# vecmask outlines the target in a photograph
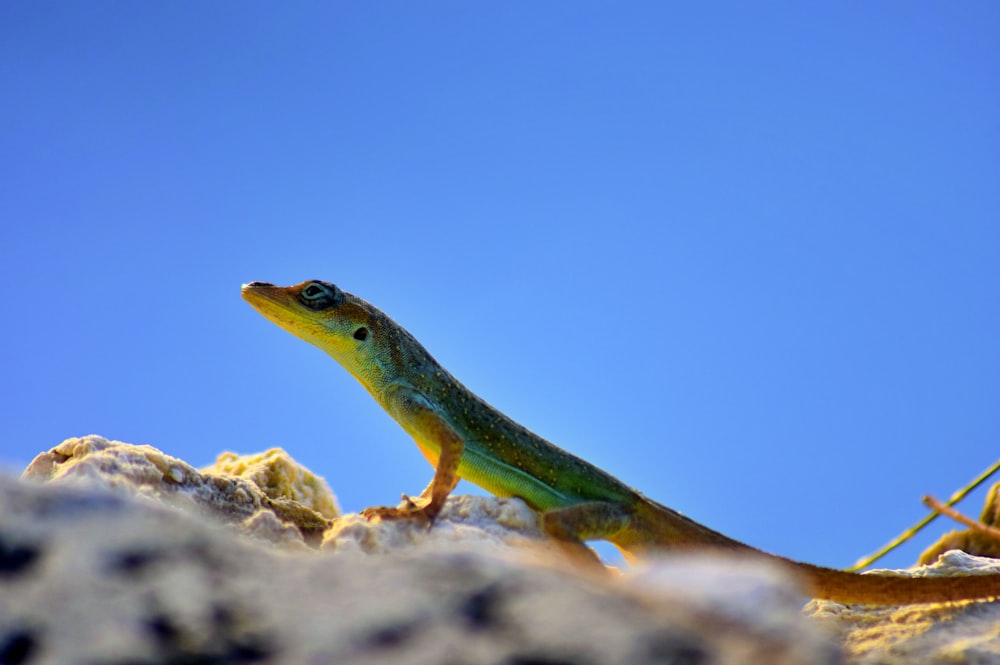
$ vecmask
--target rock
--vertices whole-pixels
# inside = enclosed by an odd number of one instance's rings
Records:
[[[430,531],[424,522],[405,520],[368,520],[357,514],[346,515],[335,521],[324,535],[322,546],[325,550],[371,554],[404,551],[417,547],[432,547],[449,543],[463,543],[467,546],[485,550],[504,549],[522,553],[529,547],[534,555],[541,557],[560,557],[561,550],[553,541],[542,533],[537,515],[521,499],[468,496],[450,496]]]
[[[0,663],[225,663],[229,662],[442,663],[841,663],[920,663],[1000,662],[1000,602],[974,602],[882,608],[813,601],[801,612],[801,599],[783,569],[755,560],[698,553],[651,559],[620,574],[586,575],[566,566],[564,554],[539,531],[537,515],[518,499],[451,496],[433,527],[407,520],[370,522],[356,515],[336,516],[336,502],[323,481],[277,450],[243,458],[225,454],[214,467],[200,471],[153,448],[86,437],[69,440],[37,458],[23,475],[35,482],[0,477]],[[938,574],[985,566],[1000,573],[998,562],[951,552],[933,566],[900,574]]]
[[[264,492],[273,501],[294,501],[330,520],[341,515],[334,495],[324,480],[296,462],[282,449],[273,448],[261,453],[241,456],[231,452],[222,453],[213,465],[202,469],[203,474],[217,475],[243,478],[250,481]]]
[[[175,511],[148,505],[126,497],[69,487],[35,485],[0,478],[0,594],[0,654],[24,663],[334,662],[339,663],[760,663],[837,663],[836,651],[788,607],[783,631],[740,620],[708,603],[689,611],[684,595],[646,585],[641,596],[622,583],[584,579],[571,573],[479,554],[438,551],[415,556],[282,552],[263,547]]]
[[[0,663],[461,663],[638,663],[839,663],[837,647],[799,614],[796,592],[778,571],[736,561],[680,556],[652,563],[637,574],[589,576],[558,568],[552,557],[530,565],[509,553],[540,540],[534,515],[518,500],[454,498],[429,532],[400,521],[365,526],[349,515],[328,534],[323,549],[279,548],[204,518],[211,513],[232,525],[231,512],[207,513],[197,499],[175,501],[179,482],[190,496],[202,491],[192,472],[146,446],[99,460],[104,440],[88,439],[86,455],[79,454],[83,439],[32,465],[31,477],[59,475],[50,470],[74,457],[95,459],[80,476],[125,471],[143,482],[37,483],[0,477]],[[361,550],[390,552],[397,542],[400,552],[365,556]],[[422,532],[430,544],[412,548]],[[213,508],[221,498],[206,500]]]
[[[296,463],[281,449],[272,449],[263,454],[241,457],[228,453],[222,455],[214,466],[201,471],[150,446],[127,444],[92,435],[66,440],[51,450],[36,457],[21,476],[28,480],[81,484],[133,495],[151,502],[190,510],[234,526],[260,539],[288,545],[317,544],[337,511],[335,498],[324,481]]]
[[[883,607],[859,605],[844,605],[828,601],[813,600],[805,608],[803,613],[839,635],[849,663],[860,665],[885,665],[919,663],[923,665],[953,665],[957,663],[1000,663],[1000,640],[996,629],[1000,624],[1000,602],[968,601]],[[1000,574],[1000,560],[974,556],[957,551],[942,554],[933,565],[889,573],[912,576],[951,575],[983,571]]]

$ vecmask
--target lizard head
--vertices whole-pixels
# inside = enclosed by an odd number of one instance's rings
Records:
[[[284,287],[258,281],[242,285],[241,296],[262,315],[277,325],[328,353],[370,390],[383,382],[391,371],[390,359],[385,357],[390,347],[386,342],[395,324],[382,312],[362,299],[345,292],[330,282],[311,280],[297,285]]]

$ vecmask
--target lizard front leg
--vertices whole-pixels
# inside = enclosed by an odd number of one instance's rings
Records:
[[[361,514],[369,520],[378,517],[385,519],[418,518],[432,522],[440,512],[449,494],[453,491],[459,480],[458,469],[464,449],[464,440],[446,420],[420,396],[406,389],[399,389],[393,396],[393,415],[401,422],[407,422],[407,428],[418,440],[422,439],[440,450],[433,479],[415,500],[404,494],[400,505],[396,507],[374,507],[363,510]]]

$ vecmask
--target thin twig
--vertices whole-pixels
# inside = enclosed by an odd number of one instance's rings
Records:
[[[927,507],[960,523],[975,531],[1000,541],[1000,530],[968,517],[956,510],[942,503],[932,496],[923,496],[922,501]]]
[[[939,513],[933,512],[928,515],[875,552],[861,559],[848,569],[848,571],[857,571],[867,567],[893,550],[911,538],[931,522],[938,517]],[[1000,459],[977,477],[968,485],[953,494],[945,505],[950,506],[954,505],[963,499],[966,495],[984,482],[1000,468]]]

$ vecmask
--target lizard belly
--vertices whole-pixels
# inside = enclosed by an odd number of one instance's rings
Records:
[[[573,503],[570,499],[527,473],[515,467],[498,460],[492,455],[478,451],[467,443],[460,462],[458,471],[461,478],[465,479],[497,496],[506,497],[516,496],[521,498],[535,510],[543,511],[564,506]],[[413,436],[420,451],[432,466],[437,467],[440,454],[440,447],[417,436]]]

